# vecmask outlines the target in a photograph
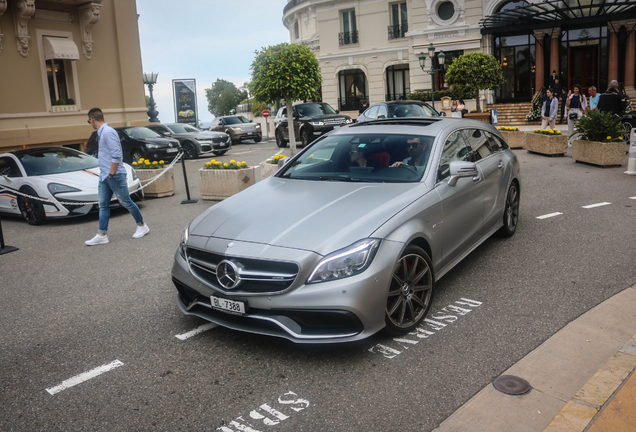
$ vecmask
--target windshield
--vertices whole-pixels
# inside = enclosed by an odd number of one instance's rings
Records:
[[[234,124],[250,123],[250,121],[246,118],[242,116],[235,116],[231,117],[226,117],[223,119],[225,123],[229,125]]]
[[[21,162],[28,176],[33,176],[64,173],[94,168],[98,168],[98,160],[95,158],[76,151],[71,149],[60,148],[58,149],[50,149],[37,151],[27,154],[17,155]]]
[[[174,133],[190,133],[194,132],[196,133],[200,132],[199,130],[193,127],[188,125],[176,124],[172,124],[168,126],[167,127]]]
[[[327,135],[302,152],[298,159],[283,168],[279,177],[320,181],[396,182],[419,182],[427,167],[434,137],[430,136],[395,134],[348,134],[346,135]]]
[[[317,116],[329,114],[337,114],[335,110],[327,103],[312,103],[310,104],[300,104],[295,106],[296,111],[297,111],[299,116],[303,117],[308,116]]]
[[[154,138],[159,138],[160,135],[145,127],[135,127],[129,128],[124,129],[124,133],[128,136],[133,139]]]
[[[433,116],[438,117],[439,115],[433,108],[427,105],[413,104],[396,104],[394,105],[389,105],[389,118],[416,117],[431,117]]]

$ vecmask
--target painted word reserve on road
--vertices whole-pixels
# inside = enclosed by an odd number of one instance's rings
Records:
[[[462,316],[464,316],[483,304],[479,301],[463,298],[453,303],[430,315],[430,319],[425,319],[420,326],[418,326],[414,332],[409,333],[407,337],[393,338],[394,345],[390,346],[378,344],[369,349],[370,352],[382,354],[385,357],[391,359],[401,354],[411,346],[417,345],[420,341],[434,335],[438,331],[455,322]]]

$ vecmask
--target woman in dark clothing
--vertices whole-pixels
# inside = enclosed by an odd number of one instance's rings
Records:
[[[571,147],[573,139],[572,135],[575,123],[577,122],[579,118],[583,116],[587,106],[586,96],[581,93],[581,89],[579,85],[574,85],[574,93],[570,92],[568,94],[568,98],[566,104],[568,108],[568,135],[569,139],[568,143],[568,147]]]
[[[355,167],[371,167],[375,169],[380,169],[380,164],[370,159],[371,154],[370,149],[367,148],[365,144],[358,145],[354,143],[351,148],[350,155],[350,166]]]

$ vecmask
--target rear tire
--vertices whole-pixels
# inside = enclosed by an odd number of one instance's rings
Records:
[[[307,146],[310,142],[310,139],[309,132],[307,129],[303,129],[300,134],[301,136],[301,142],[303,147]]]
[[[135,149],[136,150],[132,150],[130,156],[132,162],[136,162],[138,163],[140,159],[144,157],[143,152],[142,154],[141,150]]]
[[[519,189],[517,183],[513,181],[508,189],[503,217],[503,225],[498,232],[502,237],[512,237],[516,231],[518,223],[520,199]]]
[[[424,320],[430,307],[433,293],[434,280],[431,261],[429,256],[422,248],[413,245],[407,247],[395,265],[388,292],[385,313],[386,331],[392,335],[403,335],[412,331]]]
[[[46,219],[46,214],[42,202],[34,199],[18,196],[18,207],[24,219],[31,225],[41,225],[45,223]],[[20,192],[36,197],[39,195],[29,186],[21,188]]]
[[[624,123],[624,127],[626,132],[625,139],[629,143],[631,131],[633,127],[631,123],[626,121]]]
[[[261,142],[262,138],[263,137],[256,137],[258,138],[254,138],[254,142],[257,143]]]
[[[193,143],[189,142],[183,142],[182,146],[184,153],[184,158],[187,159],[193,159],[197,157],[198,155],[196,149],[196,148]]]

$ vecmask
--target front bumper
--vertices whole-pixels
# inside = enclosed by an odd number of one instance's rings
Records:
[[[253,129],[255,130],[243,131],[244,130],[238,131],[233,131],[235,130],[228,131],[234,141],[240,141],[246,139],[262,138],[262,131],[259,129]]]
[[[98,202],[100,198],[96,190],[94,193],[88,192],[79,194],[75,193],[66,193],[58,194],[54,197],[58,202],[54,203],[45,203],[45,210],[48,217],[67,217],[82,216],[91,213],[99,212],[99,204],[80,204],[86,202]],[[141,181],[137,179],[128,184],[129,193],[131,193],[131,198],[135,201],[143,200],[144,196],[143,189],[133,194],[132,192],[138,189]],[[110,208],[117,208],[122,206],[118,200],[110,201]],[[76,204],[62,204],[59,202],[71,203],[78,203]]]
[[[347,342],[363,339],[381,330],[385,325],[385,309],[387,294],[396,260],[404,245],[396,242],[383,241],[370,267],[362,274],[334,281],[311,284],[305,284],[310,273],[322,257],[315,253],[234,241],[233,255],[223,255],[227,260],[240,262],[242,258],[278,261],[297,261],[300,269],[291,286],[279,293],[273,292],[263,294],[253,293],[236,294],[220,289],[214,283],[196,276],[191,270],[191,265],[177,250],[172,271],[172,278],[178,292],[176,303],[184,314],[197,316],[227,328],[259,334],[281,337],[297,343],[324,343]],[[236,315],[213,309],[210,303],[210,295],[245,302],[247,312],[243,315]],[[212,239],[191,237],[189,242],[200,243],[194,247],[204,247],[218,254],[226,250],[227,240]]]
[[[169,161],[174,159],[178,155],[179,151],[177,147],[164,147],[160,148],[145,148],[145,158],[150,159],[151,161],[155,161],[165,160]]]

